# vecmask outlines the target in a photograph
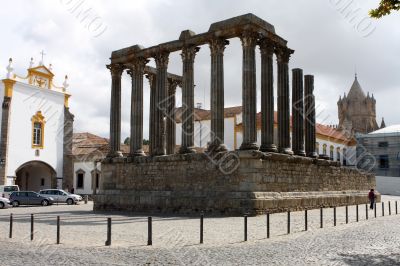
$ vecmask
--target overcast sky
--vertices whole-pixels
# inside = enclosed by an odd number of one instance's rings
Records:
[[[16,74],[25,75],[31,56],[39,63],[41,49],[45,51],[45,65],[52,63],[56,84],[62,85],[65,73],[69,75],[70,109],[75,115],[75,132],[90,132],[106,137],[109,133],[109,109],[111,80],[109,71],[105,68],[112,51],[139,43],[146,47],[177,39],[182,30],[190,29],[198,34],[207,31],[211,23],[251,12],[274,25],[276,33],[288,41],[288,46],[296,51],[290,60],[290,68],[302,68],[305,74],[315,74],[315,91],[319,114],[318,120],[327,124],[337,124],[337,101],[339,96],[348,91],[354,79],[354,73],[357,68],[358,79],[365,92],[373,93],[377,101],[377,124],[384,116],[387,124],[400,124],[399,107],[400,91],[398,85],[400,81],[400,63],[398,50],[400,46],[400,14],[396,13],[379,20],[368,19],[368,10],[378,4],[379,0],[298,0],[294,1],[280,0],[248,0],[244,1],[224,0],[162,0],[158,1],[118,0],[113,1],[65,0],[42,0],[30,1],[14,0],[0,9],[0,18],[2,38],[0,45],[0,76],[5,77],[8,58],[12,56]],[[241,105],[241,45],[239,40],[233,39],[225,51],[225,106]],[[195,102],[201,102],[205,108],[209,108],[210,54],[208,46],[202,46],[196,57],[195,72]],[[129,76],[125,74],[123,79],[122,128],[122,138],[129,135],[130,90]],[[183,72],[179,53],[173,53],[170,58],[169,71],[178,74]],[[149,87],[145,79],[145,126],[148,120]],[[258,73],[257,89],[260,96],[260,77]],[[178,89],[176,102],[180,103],[180,93]],[[80,11],[89,10],[87,18]],[[257,49],[258,71],[260,58]],[[148,126],[143,136],[148,137]]]

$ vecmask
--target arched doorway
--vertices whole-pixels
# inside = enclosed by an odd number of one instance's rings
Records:
[[[51,166],[44,162],[40,161],[31,161],[26,163],[25,163],[19,167],[16,171],[16,183],[20,188],[20,190],[37,191],[44,189],[55,188],[57,180],[55,170]]]

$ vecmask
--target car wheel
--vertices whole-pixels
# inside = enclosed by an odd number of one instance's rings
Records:
[[[3,209],[5,206],[3,202],[0,202],[0,209]]]
[[[68,205],[72,205],[74,203],[73,199],[69,198],[70,199],[66,199],[68,200],[66,201]]]
[[[48,206],[49,204],[48,200],[43,200],[41,203],[42,206]]]
[[[19,206],[19,202],[17,201],[13,201],[12,204],[13,207],[18,207]]]

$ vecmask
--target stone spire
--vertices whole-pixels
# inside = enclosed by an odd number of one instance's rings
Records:
[[[382,119],[381,123],[380,128],[385,128],[386,126],[384,119],[384,117],[382,117]]]

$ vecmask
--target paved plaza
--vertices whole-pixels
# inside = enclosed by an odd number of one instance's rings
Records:
[[[395,216],[395,200],[400,201],[400,197],[382,196],[385,203],[385,214],[383,218],[380,203],[377,209],[378,218],[374,219],[374,211],[368,211],[369,220],[366,222],[365,205],[359,207],[359,222],[356,222],[356,206],[349,206],[349,223],[345,224],[345,207],[337,208],[337,226],[333,227],[333,209],[324,209],[324,228],[320,229],[320,210],[308,210],[308,231],[304,232],[304,212],[291,212],[291,234],[287,235],[287,213],[270,215],[270,240],[266,236],[266,216],[248,217],[248,241],[244,243],[244,217],[206,217],[204,221],[204,244],[199,245],[199,217],[153,216],[153,246],[147,246],[147,216],[133,215],[115,213],[107,216],[102,213],[92,214],[92,204],[81,204],[77,206],[57,205],[46,207],[22,207],[0,211],[0,229],[1,233],[0,250],[3,265],[10,265],[31,263],[47,265],[78,264],[93,264],[116,265],[137,264],[141,265],[174,264],[184,265],[190,263],[199,265],[230,264],[250,264],[273,263],[283,265],[303,264],[320,265],[393,265],[400,260],[400,215]],[[112,217],[112,247],[105,247],[106,233],[106,217]],[[56,245],[56,215],[61,215],[61,245]],[[30,241],[30,213],[35,213],[35,230],[34,241]],[[14,217],[13,239],[8,238],[10,212]],[[391,216],[389,216],[387,201],[391,201]]]

